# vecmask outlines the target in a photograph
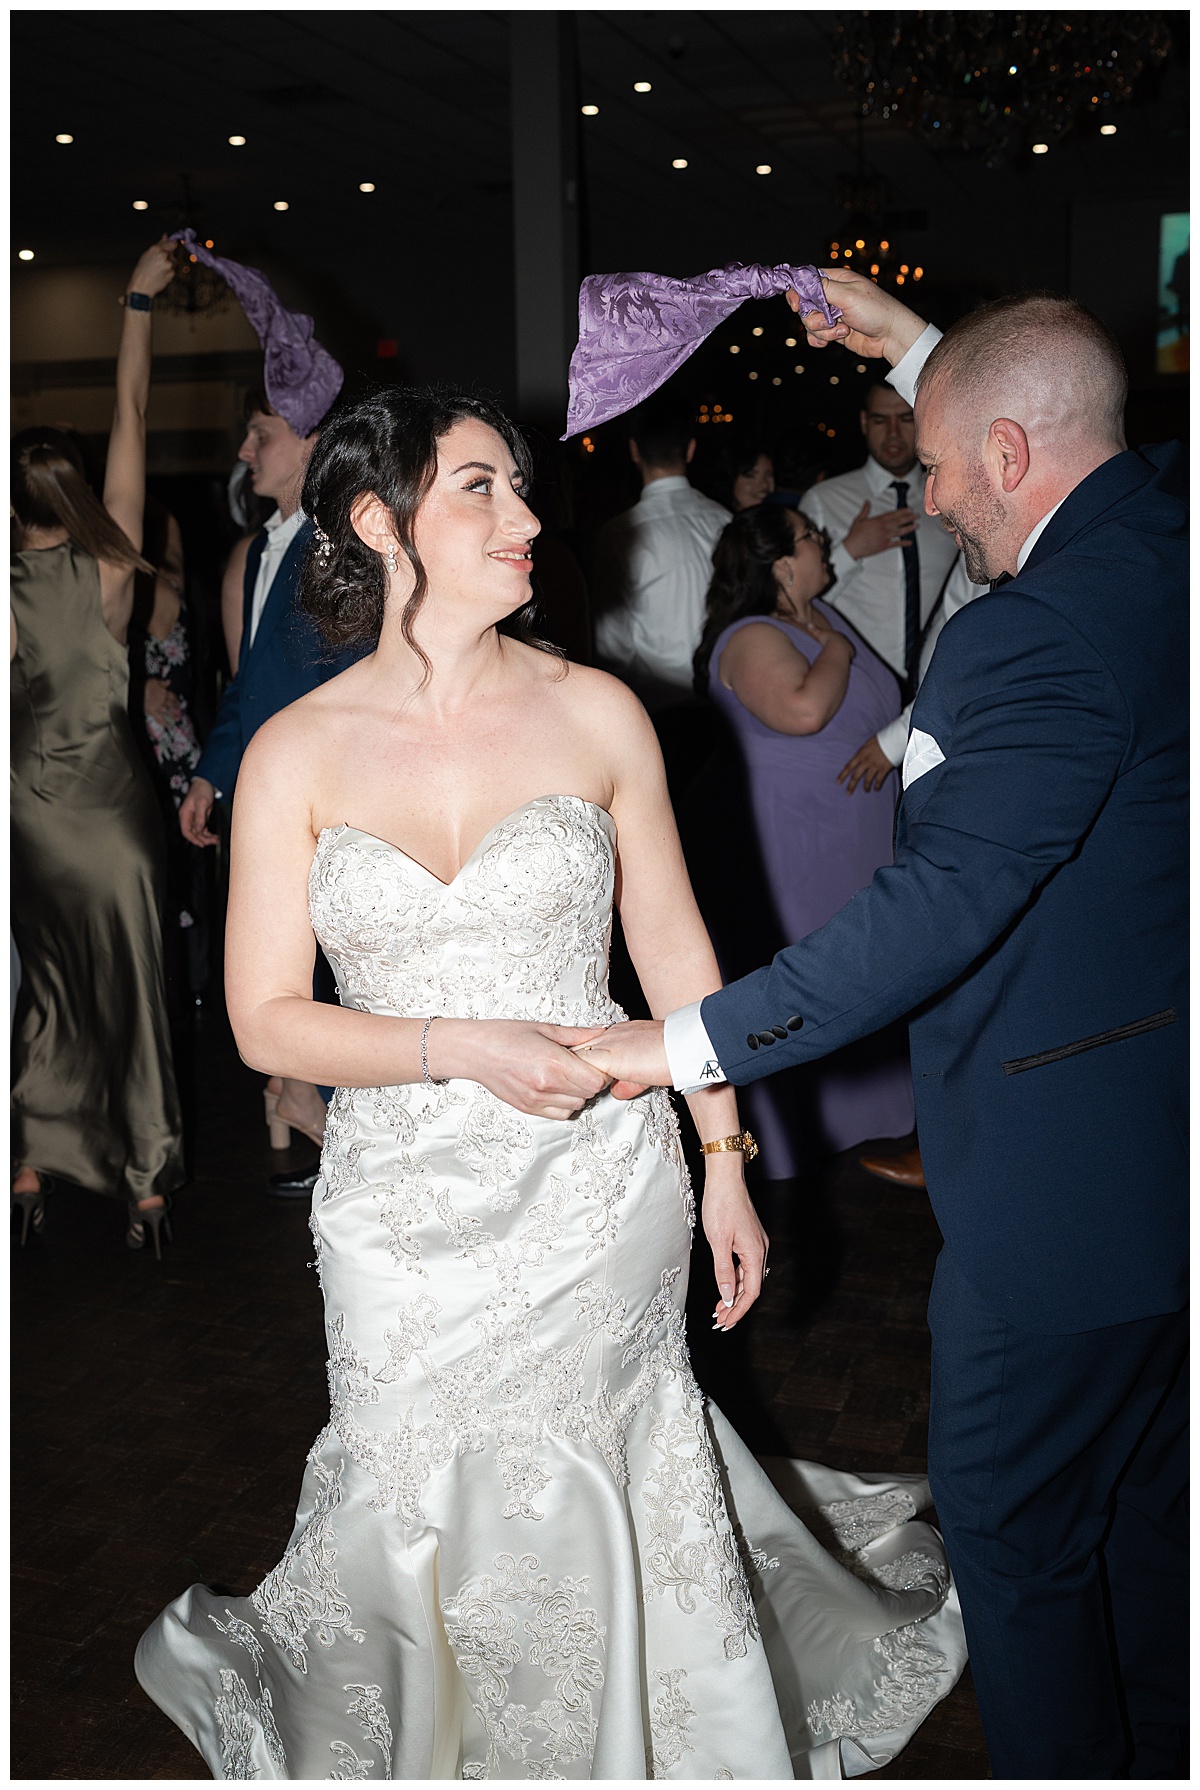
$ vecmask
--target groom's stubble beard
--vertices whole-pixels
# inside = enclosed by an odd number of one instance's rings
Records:
[[[1004,568],[999,563],[998,545],[1008,518],[1004,506],[989,485],[982,460],[976,460],[969,469],[963,499],[954,508],[941,510],[943,525],[957,534],[961,542],[964,564],[969,579],[975,583],[988,583]]]

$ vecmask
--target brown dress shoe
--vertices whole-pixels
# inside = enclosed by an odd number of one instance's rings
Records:
[[[919,1148],[915,1146],[897,1155],[867,1155],[860,1158],[860,1165],[871,1174],[904,1186],[924,1189],[926,1185]]]

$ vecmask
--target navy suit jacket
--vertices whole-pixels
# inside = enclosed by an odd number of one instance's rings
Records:
[[[243,753],[256,730],[273,715],[347,667],[358,655],[356,651],[331,651],[298,603],[299,579],[314,531],[310,520],[299,528],[273,579],[254,639],[250,642],[250,616],[256,576],[267,539],[265,528],[254,537],[248,552],[244,578],[242,638],[237,671],[223,693],[216,719],[194,774],[210,781],[224,800],[231,801]]]
[[[931,1202],[956,1263],[992,1309],[1033,1331],[1071,1333],[1177,1310],[1186,1302],[1187,555],[1185,455],[1178,443],[1119,454],[1088,476],[1058,508],[1016,579],[958,612],[942,631],[911,720],[945,756],[908,785],[898,816],[895,858],[824,927],[702,1004],[702,1017],[724,1071],[738,1085],[826,1053],[908,1012],[920,1143]]]

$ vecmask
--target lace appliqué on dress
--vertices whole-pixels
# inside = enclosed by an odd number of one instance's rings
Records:
[[[695,1614],[697,1594],[709,1603],[723,1635],[726,1658],[744,1657],[748,1641],[758,1638],[757,1618],[722,1491],[719,1469],[700,1406],[680,1417],[656,1420],[649,1441],[660,1456],[660,1465],[646,1474],[640,1495],[646,1515],[647,1539],[642,1562],[646,1583],[645,1600],[672,1589],[680,1610]]]
[[[540,1779],[558,1777],[555,1767],[593,1756],[597,1727],[591,1694],[603,1685],[602,1649],[605,1631],[595,1610],[582,1602],[588,1579],[565,1578],[552,1585],[535,1555],[500,1554],[495,1560],[495,1572],[463,1588],[443,1608],[447,1637],[462,1674],[473,1682],[472,1705],[489,1743],[483,1760],[464,1760],[463,1778],[518,1775]],[[540,1669],[551,1682],[550,1692],[535,1708],[510,1700],[510,1681],[521,1665]],[[501,1760],[512,1760],[525,1768],[521,1773],[500,1772]],[[528,1641],[527,1657],[518,1633],[518,1625]]]
[[[687,1677],[687,1671],[681,1668],[670,1671],[655,1672],[655,1681],[663,1687],[650,1708],[651,1743],[647,1753],[648,1775],[655,1779],[664,1778],[672,1768],[679,1764],[685,1752],[693,1751],[687,1732],[697,1713],[679,1687]]]
[[[250,1602],[262,1621],[263,1630],[300,1672],[307,1673],[308,1632],[319,1645],[332,1648],[339,1633],[360,1645],[365,1639],[364,1632],[352,1626],[350,1605],[339,1589],[332,1517],[341,1501],[342,1460],[332,1470],[310,1455],[310,1463],[319,1487],[313,1513],[300,1537],[291,1544],[281,1560],[251,1595]]]
[[[844,1694],[810,1704],[806,1713],[808,1728],[817,1742],[843,1738],[869,1739],[917,1725],[949,1687],[950,1672],[946,1656],[923,1638],[920,1624],[910,1624],[875,1639],[873,1650],[883,1658],[884,1671],[872,1685],[873,1701],[868,1711],[861,1714],[855,1703]]]

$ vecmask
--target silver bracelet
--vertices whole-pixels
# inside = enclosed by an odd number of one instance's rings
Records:
[[[427,1040],[430,1027],[437,1015],[431,1015],[426,1018],[424,1023],[421,1041],[421,1064],[423,1081],[427,1086],[434,1087],[443,1085],[446,1078],[436,1079],[431,1076],[429,1069],[427,1055]]]

